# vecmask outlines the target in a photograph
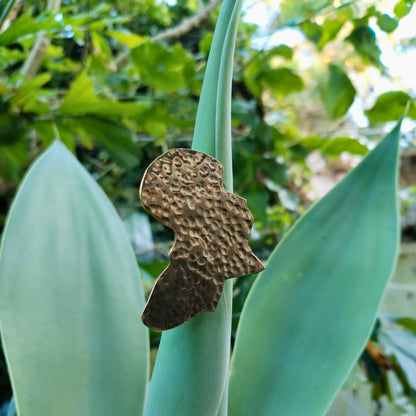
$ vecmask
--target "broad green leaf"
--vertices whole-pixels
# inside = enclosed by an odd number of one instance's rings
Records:
[[[416,334],[416,319],[408,318],[401,318],[395,321],[407,329],[408,329]]]
[[[289,68],[278,68],[274,69],[271,69],[261,75],[260,82],[262,82],[264,86],[268,86],[275,93],[281,95],[285,95],[302,90],[304,85],[302,78]]]
[[[290,60],[293,56],[293,49],[287,45],[285,44],[281,44],[275,47],[274,47],[268,51],[268,54],[267,54],[269,58],[275,56],[281,56],[286,59]]]
[[[22,36],[32,32],[32,33],[38,31],[38,26],[36,22],[31,15],[31,11],[30,11],[23,14],[4,32],[0,36],[0,45],[7,45],[14,42],[17,39]]]
[[[148,374],[148,332],[140,320],[140,311],[144,304],[138,269],[132,249],[117,213],[101,189],[67,149],[59,142],[55,142],[31,167],[18,192],[9,215],[3,237],[0,259],[0,318],[3,343],[11,377],[19,416],[43,416],[58,413],[63,416],[84,415],[139,415],[143,408]]]
[[[318,149],[325,144],[326,140],[324,138],[317,136],[310,136],[303,139],[302,139],[300,143],[301,145],[306,147],[309,149],[313,150]]]
[[[313,16],[319,11],[331,4],[331,1],[327,0],[317,0],[312,2],[308,0],[283,0],[281,6],[280,16],[281,21],[285,24],[289,24],[294,23],[298,21],[305,20]]]
[[[320,149],[323,155],[333,157],[338,157],[341,153],[346,152],[355,155],[364,155],[368,152],[368,148],[357,140],[347,137],[336,137],[325,141],[323,145]]]
[[[380,122],[392,121],[397,119],[405,110],[407,103],[410,102],[410,105],[407,114],[411,119],[416,119],[416,104],[408,94],[402,91],[390,91],[379,95],[373,107],[365,112],[370,124],[374,124]]]
[[[23,167],[27,162],[28,157],[25,143],[22,137],[18,138],[12,142],[8,143],[0,143],[0,173],[3,178],[7,180],[12,180],[17,182],[21,175],[21,171]]]
[[[414,1],[412,0],[400,0],[394,7],[394,12],[396,16],[400,19],[408,15],[410,12],[413,6]]]
[[[159,90],[170,92],[176,91],[187,86],[189,82],[187,75],[187,70],[191,67],[193,68],[194,62],[183,47],[176,43],[173,47],[165,47],[160,44],[147,40],[131,51],[132,60],[135,65],[138,72],[143,83],[154,87]]]
[[[337,19],[328,18],[321,27],[322,33],[318,43],[317,48],[320,51],[326,44],[334,39],[344,25],[346,19],[338,17]]]
[[[313,22],[309,21],[304,21],[300,26],[300,27],[305,35],[308,39],[315,43],[319,42],[322,36],[322,31],[321,26]]]
[[[0,35],[0,45],[9,45],[23,37],[28,36],[33,36],[40,31],[47,31],[59,27],[59,23],[55,20],[55,16],[48,11],[46,11],[40,15],[35,20],[32,16],[32,12],[31,10],[18,17],[9,28]]]
[[[49,82],[51,78],[51,74],[44,73],[34,78],[24,82],[20,87],[16,94],[12,98],[11,96],[10,102],[13,107],[20,107],[24,108],[33,103],[36,102],[37,94],[39,93],[39,89]]]
[[[378,67],[382,65],[380,61],[380,56],[381,52],[376,42],[376,36],[374,31],[368,26],[357,26],[345,40],[351,43],[354,47],[356,51],[361,57],[364,62],[372,64]]]
[[[118,31],[111,30],[106,32],[107,34],[115,39],[120,43],[126,46],[127,48],[132,49],[136,48],[136,47],[145,42],[146,38],[142,36],[137,35],[137,34],[119,31]]]
[[[348,137],[337,137],[330,139],[325,139],[318,136],[310,136],[300,141],[301,145],[313,150],[319,149],[323,155],[331,157],[338,157],[341,153],[346,152],[355,155],[365,155],[369,149],[365,145],[361,144],[357,139],[353,139]]]
[[[138,156],[139,146],[132,141],[132,133],[122,124],[105,119],[90,117],[77,117],[72,124],[62,122],[57,124],[59,131],[66,130],[71,134],[71,131],[83,140],[95,141],[99,143],[122,165],[127,168],[131,168],[138,163]]]
[[[9,88],[0,78],[0,95],[3,95],[13,90],[10,89],[12,88]]]
[[[67,115],[79,115],[92,114],[102,116],[133,116],[141,114],[149,105],[145,103],[137,103],[112,101],[108,99],[101,99],[95,95],[93,84],[84,71],[75,79],[68,92],[59,109],[62,114]]]
[[[225,416],[228,402],[228,382],[232,303],[232,280],[225,282],[223,295],[215,312],[203,312],[183,325],[163,333],[148,394],[145,412],[146,416],[180,415],[185,416]],[[224,165],[224,183],[228,190],[232,189],[231,144],[231,86],[233,54],[237,27],[242,4],[241,0],[225,0],[221,8],[210,52],[199,105],[192,147],[217,157]]]
[[[248,66],[244,72],[246,85],[253,94],[260,97],[261,94],[264,88],[270,88],[275,94],[284,95],[301,90],[304,86],[302,78],[289,68],[283,67],[274,68],[272,60],[277,55],[281,55],[287,53],[284,48],[277,47],[277,52],[274,47],[266,56],[257,59]],[[287,59],[288,55],[286,54],[285,58]]]
[[[362,350],[374,324],[376,312],[396,260],[399,236],[397,200],[397,173],[400,124],[391,133],[346,177],[300,219],[271,255],[265,270],[260,274],[248,296],[239,324],[231,368],[230,391],[230,416],[260,415],[265,416],[322,416]]]
[[[351,81],[343,69],[336,65],[329,65],[329,75],[327,81],[322,86],[322,95],[324,102],[327,115],[332,119],[340,117],[346,114],[346,113],[353,102],[355,97],[356,91]]]

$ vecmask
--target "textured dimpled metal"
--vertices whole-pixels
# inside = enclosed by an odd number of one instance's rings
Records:
[[[170,264],[157,279],[143,312],[142,318],[145,325],[157,330],[165,330],[173,328],[187,321],[202,311],[212,311],[216,309],[223,289],[225,279],[255,273],[265,269],[259,259],[252,253],[248,240],[254,219],[247,207],[246,200],[225,190],[222,183],[223,169],[219,161],[204,153],[188,149],[172,149],[156,159],[147,169],[141,183],[140,195],[143,206],[155,217],[175,231],[175,242],[169,254]]]

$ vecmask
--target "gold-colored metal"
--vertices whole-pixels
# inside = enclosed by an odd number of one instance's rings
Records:
[[[225,279],[255,273],[264,269],[262,263],[252,252],[248,244],[248,240],[253,222],[253,218],[247,206],[246,200],[225,190],[222,183],[223,169],[219,161],[210,156],[198,151],[186,149],[172,149],[156,159],[147,169],[141,183],[140,194],[143,205],[152,215],[174,230],[176,237],[174,245],[169,254],[170,264],[157,279],[143,312],[142,319],[147,326],[157,330],[165,330],[173,328],[187,321],[201,311],[212,311],[216,309],[222,292]]]

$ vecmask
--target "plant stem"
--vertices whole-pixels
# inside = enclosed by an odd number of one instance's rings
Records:
[[[3,26],[9,14],[17,0],[9,0],[9,1],[5,7],[0,17],[0,33],[2,33],[5,29],[3,31]],[[21,3],[21,1],[19,1],[16,3]]]

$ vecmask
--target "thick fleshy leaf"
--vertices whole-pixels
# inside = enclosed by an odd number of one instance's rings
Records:
[[[140,320],[140,311],[144,303],[139,274],[133,251],[118,215],[105,195],[90,176],[67,149],[59,142],[55,142],[34,164],[25,178],[14,201],[4,233],[0,258],[0,314],[2,337],[13,386],[19,416],[41,416],[57,414],[64,416],[83,415],[139,415],[143,408],[148,374],[148,332]]]
[[[297,416],[301,415],[322,416],[363,348],[372,328],[377,309],[396,260],[399,236],[396,185],[400,126],[398,125],[351,173],[302,217],[272,254],[265,271],[261,273],[250,292],[240,320],[231,368],[230,391],[230,416],[260,415],[265,416]]]
[[[228,400],[228,383],[231,325],[232,291],[232,280],[225,282],[223,295],[215,312],[203,312],[183,325],[163,333],[150,386],[145,412],[146,416],[180,415],[185,416],[205,416],[226,415]],[[227,190],[232,190],[231,137],[231,91],[232,67],[236,34],[242,4],[241,0],[225,0],[221,9],[212,44],[201,94],[194,134],[192,149],[202,151],[218,158],[224,166],[224,183]]]

